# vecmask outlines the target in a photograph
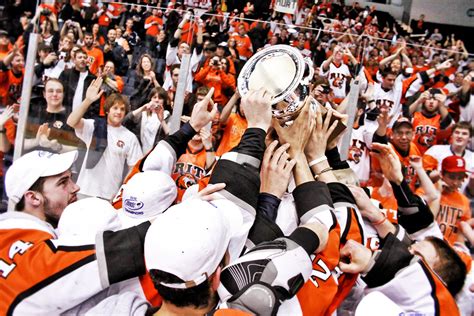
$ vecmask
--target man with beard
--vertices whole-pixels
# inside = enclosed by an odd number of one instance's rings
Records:
[[[74,67],[75,68],[64,70],[59,77],[59,79],[63,85],[64,89],[64,101],[63,103],[66,108],[66,115],[70,113],[76,108],[80,106],[85,97],[87,88],[95,78],[87,69],[87,61],[88,55],[83,49],[77,49],[73,57]],[[91,108],[87,115],[87,117],[99,114],[98,113],[98,103],[96,108]]]
[[[421,96],[409,106],[409,114],[413,116],[413,126],[415,133],[414,142],[422,154],[429,148],[436,144],[439,137],[439,132],[448,128],[452,124],[452,119],[447,108],[444,104],[446,97],[439,89],[431,89],[419,95]]]
[[[0,63],[0,104],[3,106],[10,105],[15,103],[19,103],[18,100],[20,98],[24,72],[24,57],[20,54],[19,48],[15,47]]]
[[[84,50],[86,51],[88,57],[87,62],[88,68],[89,66],[89,71],[94,75],[98,74],[97,73],[98,68],[104,65],[104,56],[102,51],[98,48],[93,45],[94,41],[92,33],[86,32],[84,36],[84,42],[85,46]]]
[[[150,224],[149,222],[124,230],[99,234],[96,242],[92,244],[78,244],[59,239],[54,229],[66,207],[77,200],[78,185],[74,183],[70,169],[77,157],[77,150],[62,154],[55,154],[43,151],[33,151],[16,160],[7,172],[5,180],[7,195],[14,204],[17,211],[0,215],[0,230],[2,237],[0,244],[0,291],[2,295],[0,302],[0,314],[29,314],[33,313],[52,314],[62,313],[101,291],[111,284],[145,273],[144,261],[135,258],[143,258],[143,244],[145,234]]]

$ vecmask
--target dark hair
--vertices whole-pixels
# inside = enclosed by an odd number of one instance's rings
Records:
[[[87,31],[85,32],[84,33],[84,38],[85,36],[89,36],[93,37],[93,36],[92,32],[88,31]]]
[[[171,112],[172,109],[171,108],[169,102],[169,97],[167,91],[165,90],[161,87],[156,87],[152,89],[148,95],[148,100],[152,100],[150,99],[157,94],[158,94],[158,97],[163,100],[163,108]]]
[[[313,79],[313,88],[315,88],[320,85],[327,85],[329,86],[330,84],[328,79],[324,77],[319,76],[315,76]]]
[[[397,76],[398,74],[393,71],[392,71],[391,67],[386,67],[381,73],[382,77],[384,78],[388,76],[388,75],[392,75]]]
[[[35,182],[27,191],[37,191],[35,192],[43,193],[43,188],[46,177],[39,177]],[[15,205],[15,210],[18,211],[23,211],[25,207],[25,202],[24,195],[23,195],[19,202]]]
[[[108,113],[111,107],[115,105],[117,103],[124,104],[125,106],[125,112],[128,113],[130,109],[128,98],[118,93],[114,93],[110,95],[105,99],[104,108],[104,113]]]
[[[171,283],[183,283],[185,281],[172,274],[160,270],[152,269],[149,272],[155,288],[163,299],[164,300],[178,307],[184,307],[203,308],[209,305],[209,302],[211,298],[211,280],[209,279],[202,283],[194,287],[183,289],[175,289],[160,285],[160,282]]]
[[[217,45],[213,42],[209,42],[209,43],[205,49],[206,51],[210,51],[215,52],[217,49]]]
[[[87,56],[87,52],[80,46],[76,45],[74,45],[72,51],[74,51],[74,57],[75,59],[78,54],[82,54]],[[75,47],[77,50],[74,50]],[[78,47],[79,49],[77,49]]]
[[[466,121],[460,121],[453,125],[452,132],[457,129],[467,129],[469,132],[469,137],[472,137],[473,131],[470,123]]]
[[[467,272],[466,265],[453,248],[444,240],[431,236],[424,239],[433,245],[439,258],[439,260],[432,268],[438,275],[445,284],[450,293],[454,297],[460,292],[464,284]]]
[[[171,73],[176,69],[180,69],[180,64],[173,64],[170,69],[170,73]]]

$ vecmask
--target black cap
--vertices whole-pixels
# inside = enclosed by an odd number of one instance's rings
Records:
[[[411,128],[413,128],[413,124],[412,124],[411,120],[405,117],[400,117],[393,125],[392,130],[396,130],[397,129],[403,125],[406,125],[410,127]]]

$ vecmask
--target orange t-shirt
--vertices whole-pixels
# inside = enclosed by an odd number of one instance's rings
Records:
[[[205,169],[206,161],[206,152],[203,147],[202,149],[194,153],[190,151],[189,147],[188,147],[185,154],[181,155],[175,164],[175,168],[171,176],[176,183],[177,189],[177,194],[176,203],[180,203],[182,199],[184,192],[191,186],[198,183],[200,179],[204,177],[206,173]]]
[[[440,209],[436,217],[436,220],[445,239],[452,245],[456,242],[458,234],[460,222],[468,220],[471,218],[471,212],[469,200],[465,195],[458,191],[447,193],[441,193]]]
[[[122,77],[115,75],[115,80],[117,84],[117,88],[119,93],[122,93],[124,87],[124,83]],[[105,115],[104,104],[105,106],[105,99],[106,99],[105,95],[102,95],[100,101],[100,103],[99,116],[104,117]]]
[[[231,37],[236,41],[236,47],[238,52],[241,57],[249,58],[251,57],[253,53],[252,48],[252,44],[249,37],[246,35],[242,36],[238,35],[235,35]]]
[[[149,16],[145,21],[145,24],[150,24],[153,22],[157,22],[157,23],[151,26],[146,30],[146,34],[150,36],[156,37],[159,33],[161,28],[163,25],[163,21],[161,18],[151,15],[153,16]]]
[[[241,138],[247,128],[247,123],[246,119],[235,113],[232,113],[229,117],[227,124],[225,126],[221,141],[219,146],[216,152],[216,156],[221,156],[225,153],[229,151],[240,143]]]
[[[21,89],[23,80],[24,72],[24,68],[20,76],[16,76],[11,70],[5,71],[0,71],[0,102],[3,106],[10,105],[17,102],[17,100],[21,95]]]
[[[423,154],[432,146],[437,144],[437,135],[440,128],[441,116],[442,115],[438,114],[430,118],[425,116],[420,112],[415,112],[413,116],[413,128],[415,133],[413,141],[418,148],[421,154]]]
[[[87,65],[88,63],[89,70],[92,74],[96,75],[99,67],[104,65],[104,57],[103,52],[99,49],[95,47],[92,47],[89,51],[86,47],[84,48],[88,56]]]
[[[185,42],[191,45],[193,41],[193,37],[197,34],[198,28],[196,24],[193,25],[193,28],[191,28],[191,24],[190,22],[186,22],[181,31],[181,42]]]
[[[409,156],[422,156],[419,150],[415,144],[411,142],[408,156],[404,157],[399,153],[393,145],[392,146],[400,160],[402,166],[402,170],[404,177],[404,179],[413,191],[415,191],[415,186],[417,182],[418,178],[416,172],[409,162]],[[372,156],[371,163],[371,172],[369,184],[372,186],[377,187],[382,185],[383,178],[378,177],[382,173],[378,159]]]

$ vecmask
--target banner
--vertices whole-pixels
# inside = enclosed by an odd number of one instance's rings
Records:
[[[282,13],[295,14],[297,7],[297,0],[276,0],[275,3],[275,11],[282,12]]]

